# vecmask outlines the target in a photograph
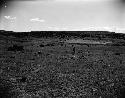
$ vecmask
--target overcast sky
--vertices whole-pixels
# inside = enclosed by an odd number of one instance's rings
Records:
[[[115,30],[119,30],[119,29],[123,30],[125,26],[125,17],[124,19],[125,13],[124,7],[120,7],[123,5],[117,4],[114,2],[117,0],[25,0],[27,1],[21,0],[13,0],[15,1],[11,1],[10,5],[7,5],[0,14],[0,29],[2,29],[20,32],[23,31],[38,31],[42,30],[46,31],[51,30],[81,30],[96,30],[94,29],[101,30],[105,29],[104,30],[108,29]]]

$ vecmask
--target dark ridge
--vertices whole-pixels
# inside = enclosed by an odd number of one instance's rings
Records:
[[[19,32],[19,33],[11,31],[0,31],[0,35],[7,36],[7,37],[11,36],[15,37],[20,38],[28,37],[29,36],[29,32]]]
[[[79,38],[90,37],[98,35],[96,34],[100,35],[98,34],[102,35],[109,34],[113,34],[113,33],[106,31],[32,31],[31,33],[30,31],[30,36],[35,37],[39,37],[37,38],[42,37],[59,37],[63,38],[72,37],[81,37]]]
[[[1,30],[0,33],[0,35],[3,35],[8,37],[11,36],[19,38],[30,37],[40,38],[43,37],[59,37],[63,38],[72,37],[77,37],[81,38],[90,37],[92,38],[93,37],[101,39],[102,38],[124,38],[124,34],[115,34],[114,32],[102,31],[38,31],[24,32],[17,32],[7,31]]]
[[[110,37],[114,36],[112,35],[116,33],[112,32],[104,31],[38,31],[24,32],[17,32],[7,31],[1,30],[0,33],[0,35],[3,35],[8,37],[9,36],[17,37],[17,38],[32,37],[38,38],[45,37],[45,38],[48,37],[46,38],[51,37],[55,37],[53,38],[57,37],[66,38],[69,37],[67,38],[74,37],[84,38],[87,37],[95,37],[99,38]]]
[[[39,31],[23,32],[18,32],[8,31],[0,30],[0,36],[1,38],[5,38],[6,40],[10,40],[20,42],[27,42],[33,39],[34,38],[59,38],[66,39],[75,38],[86,39],[86,38],[90,39],[105,40],[122,40],[120,39],[124,40],[125,38],[125,34],[121,33],[117,33],[105,31]],[[121,46],[125,45],[124,42],[117,43],[115,42],[116,43],[112,42],[115,43],[111,45],[116,46]],[[41,44],[40,47],[48,46],[52,46],[56,45],[52,43],[50,44]],[[110,45],[112,44],[107,44]]]
[[[7,51],[15,51],[13,52],[19,51],[23,51],[24,49],[24,47],[22,46],[15,45],[8,47]]]

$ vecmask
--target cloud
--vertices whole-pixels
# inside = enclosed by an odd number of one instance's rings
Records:
[[[45,20],[37,18],[34,18],[29,20],[32,22],[45,22]]]
[[[17,18],[16,17],[6,16],[3,17],[9,20],[13,20]]]

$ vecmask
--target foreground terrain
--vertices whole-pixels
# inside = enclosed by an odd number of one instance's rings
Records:
[[[27,42],[21,42],[5,39],[1,39],[0,42],[0,87],[1,91],[0,92],[1,98],[10,98],[12,95],[12,98],[26,98],[124,98],[123,96],[125,92],[125,46],[114,46],[92,45],[83,45],[63,43],[51,43],[51,41],[46,44],[41,41],[35,40]]]

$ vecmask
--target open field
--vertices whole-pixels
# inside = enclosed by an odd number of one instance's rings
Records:
[[[8,85],[11,85],[10,88],[13,88],[11,93],[13,92],[15,96],[14,98],[18,98],[16,94],[23,96],[23,94],[26,96],[33,96],[30,98],[124,98],[119,96],[124,92],[125,84],[125,47],[123,46],[118,47],[114,46],[101,46],[97,45],[95,46],[93,45],[89,46],[72,44],[74,45],[63,43],[65,44],[56,44],[52,46],[46,45],[44,48],[41,44],[43,43],[37,41],[27,42],[20,42],[8,40],[3,40],[3,38],[0,42],[0,79],[5,81]],[[30,97],[25,97],[28,98]]]

